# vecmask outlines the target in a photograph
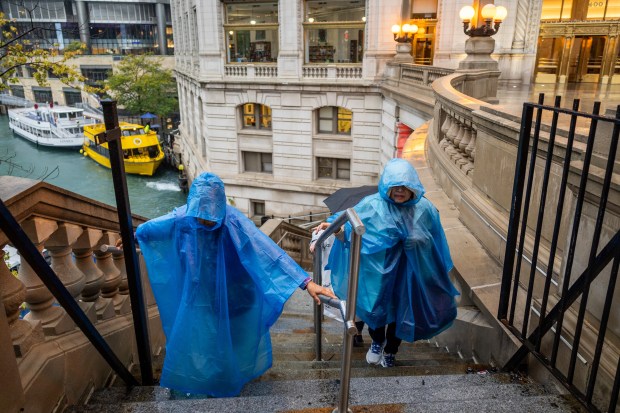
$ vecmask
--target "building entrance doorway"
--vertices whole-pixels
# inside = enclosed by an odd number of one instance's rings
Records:
[[[568,82],[575,82],[594,83],[599,82],[604,58],[605,46],[607,40],[607,36],[576,36],[573,40],[571,45],[568,66]]]
[[[620,29],[620,20],[600,22],[557,22],[541,24],[540,35],[538,42],[535,72],[535,83],[564,83],[568,82],[589,83],[620,83],[620,74],[616,68],[620,44],[617,33]]]

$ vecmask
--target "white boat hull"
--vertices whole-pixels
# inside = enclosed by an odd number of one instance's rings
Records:
[[[8,111],[9,117],[9,126],[14,133],[38,145],[53,147],[77,148],[82,146],[84,141],[83,128],[85,124],[93,123],[96,120],[83,117],[83,112],[81,109],[65,107],[60,107],[50,108],[37,108],[11,109]],[[70,116],[74,117],[71,119],[66,119]]]
[[[55,137],[42,137],[26,131],[22,129],[17,126],[10,123],[9,126],[13,131],[16,134],[38,145],[48,146],[53,147],[65,147],[69,148],[74,147],[80,147],[83,145],[84,139],[83,137],[69,138],[71,139]]]

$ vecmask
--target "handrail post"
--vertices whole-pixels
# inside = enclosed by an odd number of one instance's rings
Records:
[[[348,408],[350,381],[351,359],[353,343],[353,337],[357,332],[355,324],[355,312],[357,297],[360,255],[362,239],[365,230],[364,226],[353,208],[349,208],[343,213],[320,235],[315,244],[315,248],[314,267],[314,281],[322,284],[322,255],[320,251],[325,240],[330,236],[342,225],[348,221],[352,228],[350,250],[349,279],[347,293],[348,301],[338,301],[338,306],[344,321],[344,332],[342,364],[338,406],[332,413],[351,412]],[[321,328],[322,306],[315,306],[315,327],[316,341],[315,345],[316,355],[316,360],[320,361],[322,357],[321,350]],[[320,297],[322,301],[334,306],[337,300]]]
[[[107,142],[109,151],[111,168],[123,245],[123,250],[126,264],[127,278],[135,332],[142,381],[143,385],[154,385],[146,311],[138,258],[135,245],[133,226],[124,167],[120,128],[118,123],[117,102],[109,99],[101,100],[106,132],[102,136],[97,134],[97,143]]]

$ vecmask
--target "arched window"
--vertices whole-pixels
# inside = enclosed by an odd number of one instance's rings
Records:
[[[253,103],[246,103],[241,107],[242,115],[242,128],[247,129],[272,130],[272,119],[271,108],[265,105]]]
[[[342,107],[338,107],[327,106],[318,109],[316,112],[317,134],[335,134],[350,135],[351,133],[352,119],[352,111]]]

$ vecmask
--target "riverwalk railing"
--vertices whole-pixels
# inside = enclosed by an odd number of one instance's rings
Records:
[[[118,216],[115,208],[86,198],[46,183],[4,175],[0,179],[0,198],[35,250],[33,262],[22,259],[17,277],[4,265],[0,265],[0,295],[7,323],[0,322],[0,329],[6,329],[5,334],[0,335],[11,342],[4,343],[14,350],[12,354],[5,352],[0,355],[0,365],[15,367],[3,373],[0,381],[14,390],[14,396],[7,411],[50,411],[62,404],[77,404],[85,400],[94,388],[99,388],[110,381],[113,371],[98,354],[98,345],[108,346],[116,359],[116,373],[130,384],[138,383],[126,371],[138,358],[133,332],[128,284],[123,252],[100,249],[105,245],[114,245],[119,236]],[[164,342],[157,308],[149,286],[145,266],[141,263],[142,282],[145,287],[147,308],[152,348],[161,348]],[[51,285],[40,278],[45,262],[35,257],[45,249],[49,250],[52,265],[46,270],[57,275],[59,284]],[[7,234],[3,230],[0,234],[0,248],[10,243]],[[72,307],[79,307],[84,319],[76,321]],[[105,338],[103,343],[88,343],[96,334]],[[76,328],[76,324],[90,325],[84,335]],[[143,218],[133,216],[134,227],[143,222]],[[65,307],[56,304],[59,290]],[[3,229],[9,219],[3,219]],[[46,384],[53,377],[55,382]],[[71,365],[81,367],[67,369]]]

